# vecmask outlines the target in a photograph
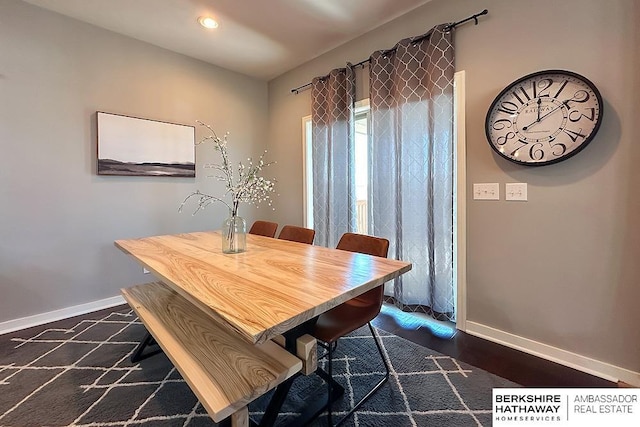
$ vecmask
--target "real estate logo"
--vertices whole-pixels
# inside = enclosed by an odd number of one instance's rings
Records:
[[[619,427],[635,427],[640,426],[640,389],[565,389],[493,389],[493,425],[497,427],[507,427],[528,425],[532,426],[579,427],[599,426],[607,424]]]
[[[497,393],[494,389],[493,412],[494,421],[521,421],[532,422],[530,421],[546,422],[561,421],[562,396],[558,393],[542,394],[523,393],[505,394]]]

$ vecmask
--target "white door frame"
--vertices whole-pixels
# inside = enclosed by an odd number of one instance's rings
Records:
[[[453,255],[456,305],[456,329],[466,331],[466,291],[467,286],[466,277],[467,253],[466,234],[466,144],[465,121],[465,71],[457,71],[454,76],[454,159],[454,186],[455,190],[454,197],[454,251]]]

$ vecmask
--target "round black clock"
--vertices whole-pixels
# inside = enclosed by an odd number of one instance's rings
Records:
[[[523,165],[538,166],[559,162],[576,154],[592,140],[600,126],[603,114],[603,105],[601,95],[593,83],[584,77],[572,72],[560,70],[546,70],[527,75],[517,80],[502,90],[493,102],[486,116],[485,129],[490,146],[501,156],[509,160]]]

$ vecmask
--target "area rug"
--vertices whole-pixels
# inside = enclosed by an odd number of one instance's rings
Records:
[[[106,312],[95,313],[0,337],[0,427],[71,426],[84,427],[171,426],[194,427],[215,425],[181,377],[163,353],[132,364],[129,357],[146,331],[133,312],[125,307]],[[491,426],[491,388],[518,386],[511,382],[380,330],[384,351],[392,367],[391,379],[353,415],[343,425],[354,426]],[[367,328],[362,328],[341,341],[337,350],[334,368],[338,380],[345,388],[345,393],[334,409],[339,416],[383,375],[383,367]],[[292,424],[307,396],[313,396],[324,383],[313,375],[296,379],[276,425]],[[259,421],[269,397],[265,395],[249,406],[251,419]],[[322,416],[314,425],[324,425]]]

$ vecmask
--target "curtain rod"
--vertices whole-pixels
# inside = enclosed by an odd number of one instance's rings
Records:
[[[488,14],[488,10],[484,8],[484,10],[478,13],[456,22],[449,24],[445,27],[445,31],[450,30],[461,24],[465,23],[471,20],[474,20],[476,26],[479,24],[478,17]],[[297,94],[301,91],[310,87],[311,87],[312,83],[310,82],[293,89],[291,89],[291,93]],[[412,41],[416,43],[430,36],[430,32],[424,35],[416,38]],[[362,66],[370,61],[370,59],[366,59],[351,66],[354,67]],[[386,52],[392,52],[396,50],[396,47],[386,50]]]

